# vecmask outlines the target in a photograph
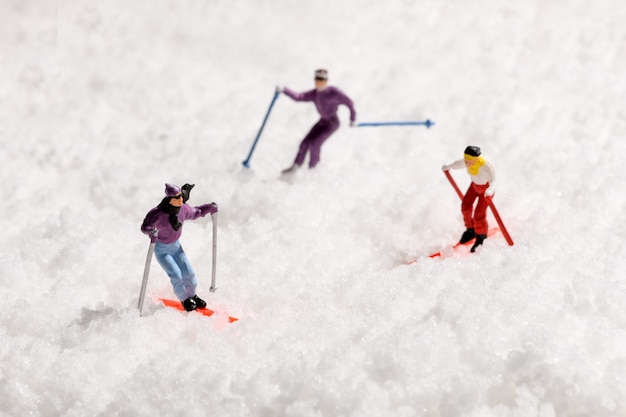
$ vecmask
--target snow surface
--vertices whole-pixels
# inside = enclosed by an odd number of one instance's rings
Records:
[[[176,0],[43,1],[3,0],[0,4],[0,128],[4,201],[2,207],[0,339],[0,416],[499,416],[626,416],[626,193],[623,162],[626,151],[626,5],[622,0],[518,1],[474,0],[314,0]],[[153,261],[143,318],[136,309],[149,239],[138,231],[145,213],[161,200],[164,182],[196,183],[190,204],[219,202],[218,292],[210,293],[212,223],[208,217],[186,224],[182,242],[200,280],[199,292],[220,315],[212,319],[160,307],[157,297],[174,297],[165,272]],[[499,188],[494,200],[516,244],[510,248],[501,237],[488,238],[480,255],[406,263],[409,259],[436,251],[458,239],[463,229],[457,197],[441,172],[441,165],[460,157],[466,144],[480,145],[499,173]],[[360,122],[433,119],[435,127],[348,128],[348,109],[340,108],[342,127],[324,146],[318,169],[299,171],[291,183],[278,180],[280,170],[290,165],[299,142],[316,119],[315,107],[280,96],[247,171],[242,165],[278,84],[302,91],[312,87],[313,69],[327,66],[332,82],[354,99]],[[453,172],[461,188],[468,186],[466,173]],[[226,325],[224,311],[241,319]]]

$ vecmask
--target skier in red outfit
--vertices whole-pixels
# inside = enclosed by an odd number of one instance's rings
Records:
[[[282,92],[289,97],[296,101],[313,101],[320,115],[320,120],[312,127],[310,131],[301,142],[299,150],[292,166],[282,171],[283,175],[292,173],[302,165],[305,159],[307,152],[309,153],[309,168],[314,168],[319,163],[321,147],[326,140],[339,128],[340,124],[337,114],[338,105],[343,105],[347,106],[350,112],[351,127],[355,125],[356,115],[352,100],[344,93],[336,87],[327,85],[328,79],[328,72],[324,69],[319,69],[315,71],[315,89],[301,93],[297,93],[286,87],[283,89],[277,86],[277,91]]]
[[[471,182],[462,200],[462,204],[461,209],[466,229],[458,243],[466,243],[475,238],[475,242],[470,251],[474,252],[478,246],[482,245],[487,236],[488,229],[487,214],[487,198],[492,198],[495,192],[496,177],[495,170],[492,164],[485,160],[481,155],[481,149],[477,146],[468,146],[464,152],[464,159],[460,159],[442,167],[445,172],[451,169],[457,169],[466,168],[471,178]]]

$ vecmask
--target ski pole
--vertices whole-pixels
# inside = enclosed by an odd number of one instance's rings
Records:
[[[402,121],[380,122],[366,122],[358,123],[355,127],[369,127],[390,126],[402,126],[421,125],[425,126],[429,128],[435,124],[435,123],[428,119],[424,121]]]
[[[213,231],[212,254],[212,276],[211,283],[210,292],[215,292],[217,288],[216,285],[216,265],[217,243],[217,213],[211,214],[213,227]]]
[[[514,243],[505,226],[493,202],[491,197],[486,197],[486,199],[487,203],[491,210],[496,220],[505,239],[510,246],[514,246]]]
[[[276,90],[273,97],[269,107],[267,111],[261,126],[253,143],[249,153],[245,161],[242,163],[244,167],[248,168],[250,167],[249,163],[258,141],[264,128],[274,104],[280,93],[278,90]]]
[[[138,304],[138,308],[141,316],[142,315],[142,311],[147,285],[150,269],[151,260],[154,252],[156,242],[151,242],[149,246],[148,252],[147,254],[143,277],[140,293]]]
[[[444,173],[451,184],[455,190],[457,194],[461,200],[463,199],[464,195],[457,185],[455,181],[448,170],[444,170]]]

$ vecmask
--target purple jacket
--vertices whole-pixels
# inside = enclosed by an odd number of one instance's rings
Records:
[[[170,223],[168,214],[155,207],[147,213],[141,227],[141,231],[151,237],[151,230],[155,228],[158,230],[158,237],[157,241],[163,243],[172,243],[179,239],[182,234],[182,225],[178,230],[174,230]],[[191,207],[186,203],[182,205],[178,214],[178,219],[181,224],[186,220],[194,220],[200,217],[204,217],[208,214],[217,212],[217,206],[214,204],[207,204],[195,207]]]
[[[284,94],[296,101],[313,101],[322,119],[327,119],[336,118],[338,106],[342,104],[347,106],[350,111],[350,121],[356,121],[356,114],[352,100],[339,89],[332,86],[328,86],[321,90],[314,89],[303,93],[297,93],[286,87],[283,90]]]

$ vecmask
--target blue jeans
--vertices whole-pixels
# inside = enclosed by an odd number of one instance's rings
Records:
[[[176,297],[181,301],[196,295],[197,280],[193,269],[179,241],[178,240],[169,244],[157,242],[155,246],[155,254],[157,260],[169,277]]]

